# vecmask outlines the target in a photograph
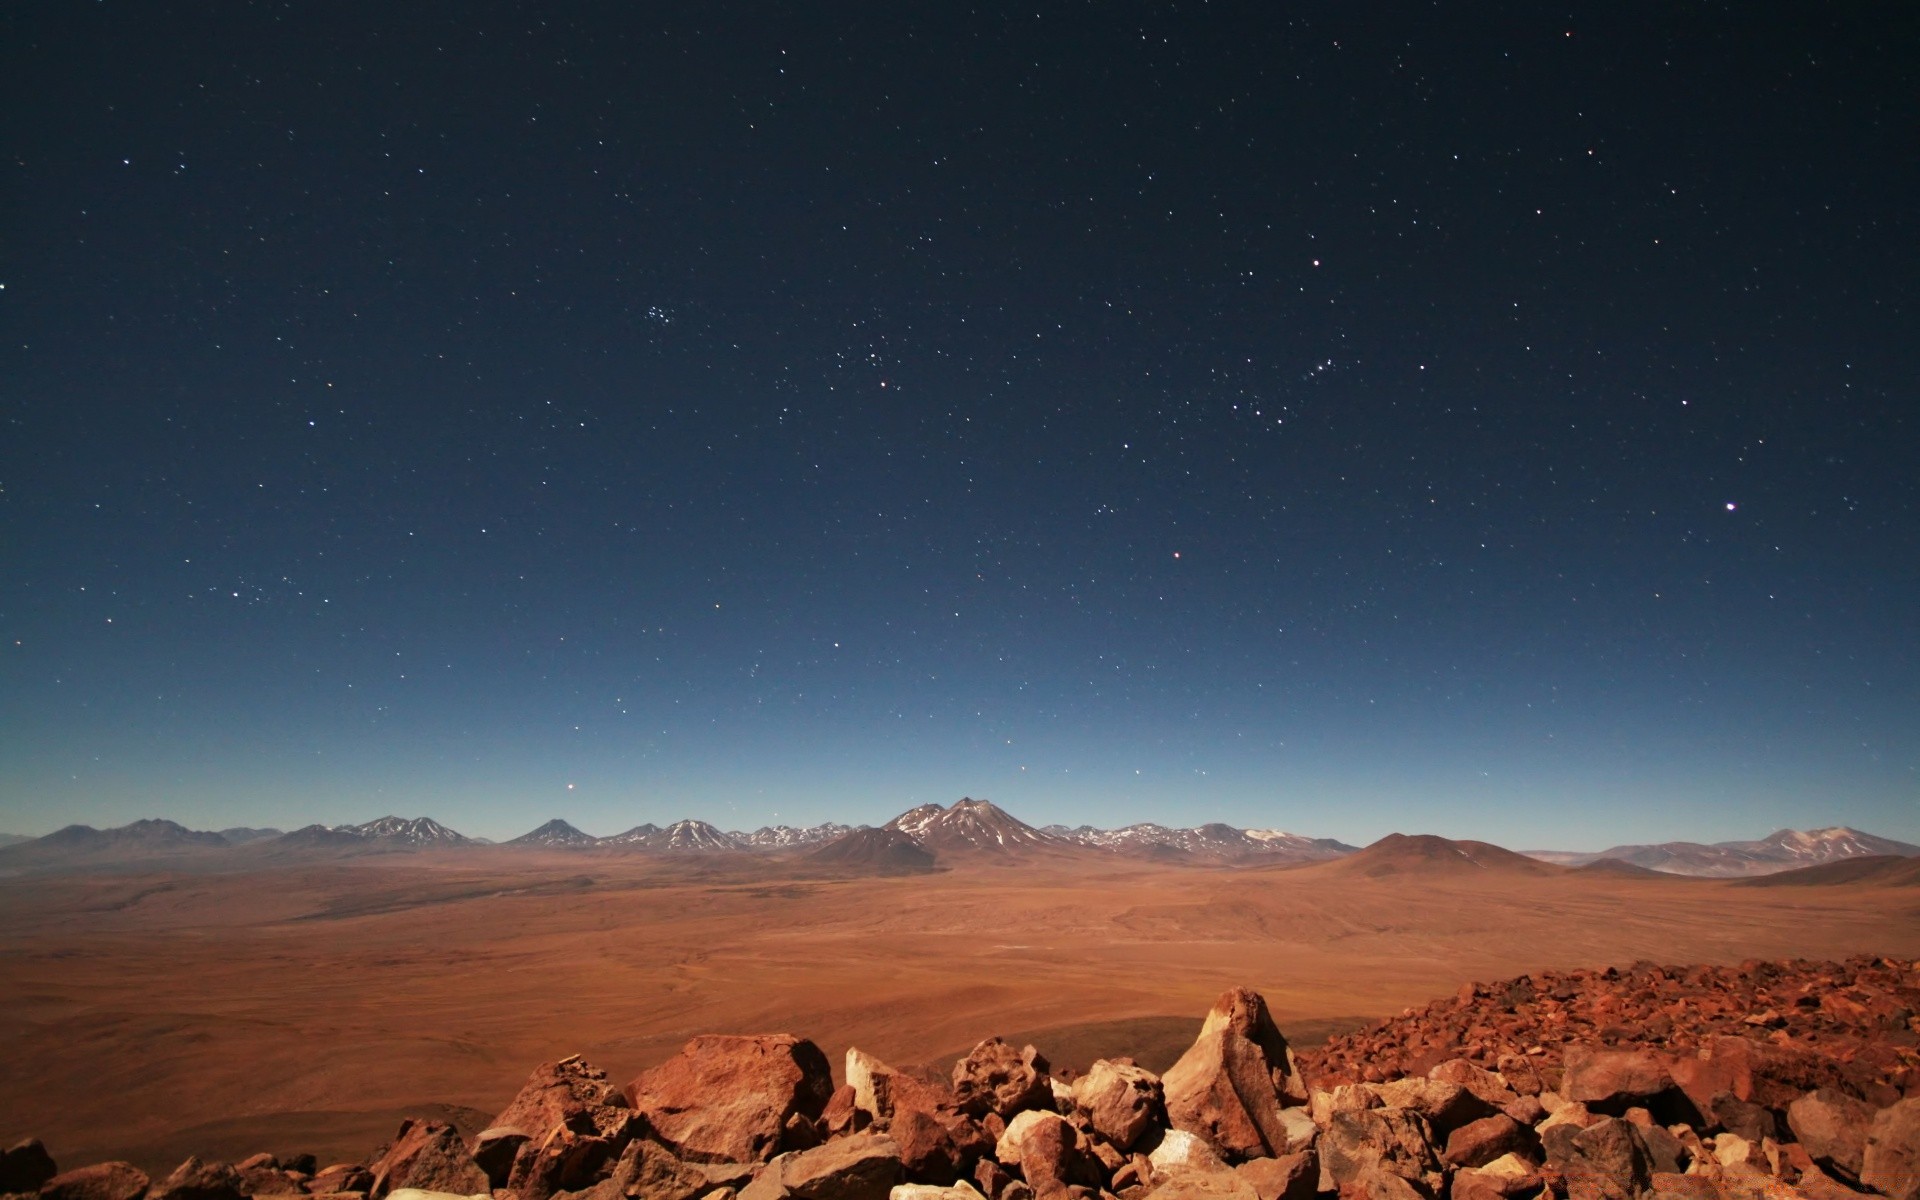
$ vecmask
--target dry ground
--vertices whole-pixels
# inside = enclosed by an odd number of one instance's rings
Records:
[[[1353,877],[1326,866],[1279,870],[1150,866],[1113,860],[960,866],[930,875],[882,878],[788,877],[764,863],[692,866],[646,859],[466,851],[216,873],[0,879],[0,1142],[37,1134],[65,1166],[117,1156],[163,1171],[191,1152],[233,1158],[261,1149],[361,1158],[408,1113],[448,1115],[470,1126],[500,1109],[536,1063],[578,1051],[622,1082],[700,1032],[792,1032],[815,1039],[835,1061],[850,1043],[901,1064],[946,1060],[985,1035],[1021,1034],[1067,1065],[1125,1051],[1164,1067],[1221,989],[1244,981],[1265,993],[1282,1027],[1303,1040],[1452,991],[1463,981],[1585,965],[1920,953],[1920,889],[1902,888],[1743,889],[1708,881],[1485,873]]]

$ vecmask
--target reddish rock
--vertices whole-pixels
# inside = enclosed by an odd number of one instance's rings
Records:
[[[443,1122],[409,1119],[404,1121],[394,1142],[369,1168],[372,1177],[368,1191],[369,1200],[380,1200],[398,1187],[467,1195],[489,1192],[492,1187],[485,1173],[475,1163],[454,1127]]]
[[[1260,1200],[1315,1200],[1319,1172],[1318,1154],[1310,1149],[1281,1157],[1250,1160],[1235,1168],[1235,1174],[1252,1185]]]
[[[1457,1127],[1446,1139],[1444,1151],[1441,1156],[1444,1162],[1455,1167],[1481,1167],[1505,1155],[1538,1156],[1539,1142],[1532,1130],[1504,1114],[1499,1113]]]
[[[620,1157],[620,1150],[605,1138],[576,1132],[564,1125],[553,1127],[544,1140],[526,1142],[515,1157],[506,1186],[520,1200],[545,1200],[556,1193],[581,1190],[594,1185]]]
[[[1428,1071],[1428,1078],[1452,1084],[1464,1089],[1493,1109],[1502,1109],[1518,1101],[1519,1095],[1502,1077],[1465,1059],[1455,1058],[1438,1064]]]
[[[528,1130],[495,1126],[482,1131],[476,1137],[471,1150],[472,1159],[488,1177],[494,1187],[504,1187],[511,1175],[516,1157],[532,1138]]]
[[[1896,1200],[1920,1200],[1920,1098],[1909,1098],[1883,1109],[1875,1117],[1869,1131],[1863,1153],[1862,1184]]]
[[[1564,1170],[1569,1200],[1635,1200],[1649,1187],[1653,1164],[1635,1126],[1619,1118],[1605,1117],[1574,1135]]]
[[[583,1134],[602,1134],[602,1127],[610,1118],[602,1114],[597,1121],[595,1110],[608,1108],[625,1109],[629,1107],[619,1088],[610,1082],[605,1073],[576,1055],[537,1067],[507,1107],[491,1122],[493,1127],[525,1130],[534,1139],[543,1139],[555,1126],[566,1125]]]
[[[1457,1128],[1495,1113],[1497,1108],[1457,1083],[1430,1077],[1410,1078],[1383,1083],[1376,1088],[1383,1106],[1407,1108],[1420,1113],[1428,1122],[1436,1141],[1443,1141]]]
[[[366,1193],[371,1189],[373,1181],[371,1171],[359,1164],[332,1164],[318,1171],[306,1183],[305,1190],[311,1195],[322,1195],[353,1192]]]
[[[1452,1177],[1449,1194],[1451,1200],[1514,1200],[1519,1197],[1530,1197],[1536,1195],[1543,1185],[1539,1175],[1531,1172],[1513,1173],[1481,1168],[1467,1168],[1457,1171]]]
[[[1668,1061],[1648,1050],[1598,1050],[1577,1043],[1566,1047],[1564,1054],[1564,1076],[1560,1092],[1566,1099],[1586,1104],[1590,1110],[1617,1114],[1629,1106],[1642,1103],[1668,1090],[1674,1083]]]
[[[957,1061],[952,1074],[954,1104],[962,1111],[977,1117],[992,1113],[1005,1120],[1024,1110],[1051,1108],[1053,1100],[1048,1061],[1031,1045],[1016,1050],[998,1037],[980,1042],[967,1056]]]
[[[1319,1156],[1331,1181],[1340,1188],[1379,1186],[1368,1182],[1370,1173],[1384,1172],[1437,1194],[1442,1172],[1425,1119],[1406,1109],[1381,1108],[1335,1113],[1319,1139]]]
[[[1150,1130],[1164,1127],[1166,1122],[1164,1094],[1160,1078],[1128,1061],[1117,1062],[1103,1059],[1095,1062],[1085,1075],[1073,1082],[1072,1090],[1073,1101],[1099,1135],[1121,1151],[1129,1150]]]
[[[58,1173],[56,1164],[39,1139],[26,1139],[7,1149],[0,1157],[0,1193],[21,1193],[37,1191]]]
[[[864,1133],[828,1142],[815,1148],[781,1155],[740,1192],[740,1200],[784,1200],[787,1196],[805,1200],[887,1200],[893,1187],[901,1182],[902,1166],[892,1141],[884,1134]]]
[[[248,1193],[239,1174],[232,1165],[222,1162],[207,1163],[191,1155],[164,1180],[150,1188],[147,1194],[148,1200],[242,1200]]]
[[[140,1200],[148,1190],[151,1180],[145,1173],[125,1162],[115,1161],[90,1165],[55,1175],[41,1186],[40,1193],[41,1200]]]
[[[872,1123],[871,1115],[856,1106],[854,1088],[844,1084],[834,1090],[823,1110],[820,1120],[829,1137],[841,1136],[862,1130]]]
[[[810,1118],[819,1117],[833,1091],[829,1063],[813,1043],[786,1035],[730,1036],[713,1035],[694,1038],[675,1057],[635,1078],[625,1093],[631,1107],[646,1120],[651,1135],[686,1160],[696,1162],[763,1162],[777,1153],[788,1118],[797,1112]]]
[[[1832,1089],[1820,1089],[1796,1099],[1787,1109],[1787,1122],[1795,1139],[1810,1157],[1826,1169],[1836,1171],[1847,1179],[1858,1180],[1862,1172],[1867,1133],[1875,1115],[1873,1109],[1861,1101]]]
[[[1064,1200],[1071,1185],[1101,1182],[1078,1147],[1078,1139],[1072,1126],[1056,1113],[1029,1110],[1016,1116],[996,1145],[996,1156],[1003,1165],[1018,1169],[1038,1200]]]
[[[1229,990],[1212,1007],[1195,1042],[1162,1078],[1169,1122],[1175,1128],[1201,1136],[1220,1153],[1239,1159],[1284,1155],[1291,1149],[1289,1130],[1279,1114],[1284,1103],[1305,1104],[1309,1097],[1297,1071],[1291,1050],[1269,1016],[1264,999],[1244,987]]]

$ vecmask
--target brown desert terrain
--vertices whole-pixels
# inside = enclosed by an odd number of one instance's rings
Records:
[[[1644,960],[1692,964],[1865,953],[1920,957],[1920,895],[1905,878],[1775,887],[1549,866],[1476,843],[1404,838],[1335,861],[1292,867],[1195,867],[1038,851],[1007,857],[943,855],[939,871],[875,876],[793,858],[618,856],[479,848],[230,870],[0,879],[0,1141],[38,1135],[63,1163],[122,1158],[163,1173],[190,1153],[236,1159],[257,1150],[356,1157],[390,1136],[402,1116],[438,1115],[465,1125],[501,1110],[531,1064],[579,1052],[624,1080],[705,1032],[792,1032],[814,1039],[835,1064],[852,1044],[894,1063],[946,1063],[989,1034],[1042,1041],[1057,1064],[1083,1067],[1098,1055],[1130,1053],[1158,1071],[1192,1040],[1200,1012],[1235,983],[1259,989],[1282,1030],[1300,1045],[1453,992],[1465,981]]]

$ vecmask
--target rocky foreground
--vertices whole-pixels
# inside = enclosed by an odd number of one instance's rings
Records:
[[[1255,992],[1236,987],[1214,1004],[1193,1046],[1161,1077],[1125,1059],[1096,1061],[1085,1074],[1054,1073],[1038,1050],[988,1039],[955,1064],[949,1078],[923,1079],[849,1049],[841,1086],[813,1043],[787,1035],[705,1036],[621,1088],[578,1056],[540,1066],[494,1124],[469,1141],[447,1124],[411,1119],[366,1162],[326,1165],[262,1154],[233,1165],[190,1159],[159,1183],[124,1162],[60,1172],[37,1140],[12,1147],[0,1162],[0,1191],[51,1200],[224,1200],[281,1195],[320,1200],[421,1200],[422,1193],[518,1200],[1175,1200],[1304,1200],[1335,1195],[1356,1200],[1600,1200],[1883,1196],[1920,1199],[1920,964],[1861,958],[1844,963],[1746,963],[1737,968],[1631,967],[1464,986],[1457,995],[1296,1056]]]

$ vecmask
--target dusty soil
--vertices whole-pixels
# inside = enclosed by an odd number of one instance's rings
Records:
[[[458,851],[209,874],[136,874],[0,879],[0,1144],[36,1134],[64,1165],[118,1157],[164,1172],[186,1156],[311,1151],[325,1160],[364,1157],[408,1114],[441,1115],[472,1129],[501,1109],[537,1062],[577,1052],[624,1080],[703,1032],[791,1032],[813,1038],[836,1061],[850,1043],[899,1064],[942,1063],[989,1034],[1031,1039],[1064,1066],[1122,1052],[1163,1068],[1222,989],[1243,982],[1264,992],[1281,1027],[1306,1043],[1478,981],[1551,968],[1875,953],[1920,957],[1920,891],[1912,887],[1739,888],[1714,880],[1616,878],[1592,872],[1421,871],[1365,877],[1329,864],[1294,869],[1166,867],[1111,860],[964,864],[928,875],[838,878],[766,864]]]

